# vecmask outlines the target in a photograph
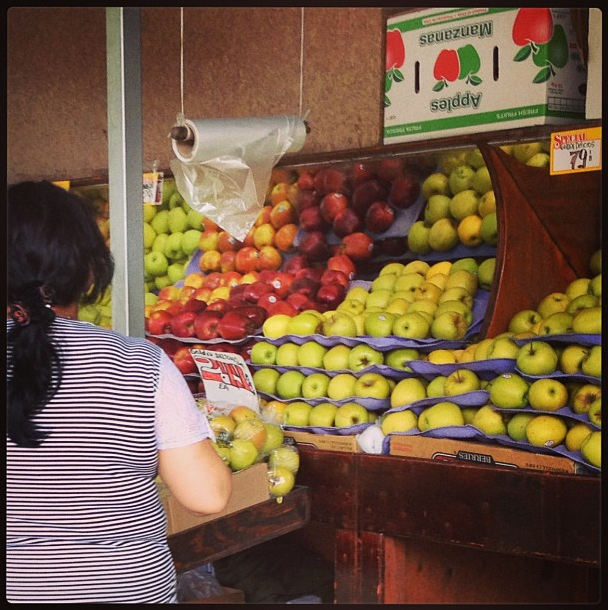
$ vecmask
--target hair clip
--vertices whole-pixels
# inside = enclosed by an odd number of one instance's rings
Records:
[[[10,306],[10,316],[18,325],[23,326],[28,325],[31,321],[29,310],[20,303],[15,303]]]

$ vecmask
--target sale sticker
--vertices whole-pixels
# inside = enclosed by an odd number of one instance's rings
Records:
[[[210,403],[214,401],[237,405],[245,405],[259,413],[259,401],[250,372],[242,356],[227,352],[218,352],[196,348],[190,350],[204,385],[206,398]]]
[[[61,180],[59,181],[54,181],[53,184],[60,187],[65,189],[66,190],[70,190],[71,183],[70,180]]]
[[[601,155],[601,127],[583,129],[553,133],[551,137],[550,162],[550,174],[554,175],[601,170],[602,166]]]

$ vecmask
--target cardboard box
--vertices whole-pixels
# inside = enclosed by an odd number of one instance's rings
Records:
[[[180,604],[218,604],[224,603],[228,604],[239,603],[245,603],[245,596],[243,591],[226,587],[222,587],[223,591],[221,595],[214,596],[193,600],[181,601]]]
[[[392,17],[387,20],[387,69],[385,83],[384,144],[414,141],[456,135],[547,124],[559,124],[585,120],[587,71],[568,9],[473,8],[432,8]],[[541,44],[525,43],[528,37]]]
[[[492,467],[529,469],[570,474],[582,474],[586,472],[584,466],[566,457],[535,453],[492,444],[449,439],[432,438],[412,435],[391,435],[389,454],[398,456],[422,458],[445,462],[464,462]]]
[[[160,495],[167,517],[168,526],[166,535],[171,535],[197,526],[251,506],[265,501],[270,498],[266,463],[260,463],[233,474],[233,485],[232,494],[226,508],[219,513],[206,516],[198,516],[193,514],[181,505],[170,493],[162,481],[157,481]]]
[[[292,438],[299,445],[305,445],[316,449],[352,453],[361,453],[361,451],[355,437],[351,435],[337,435],[315,434],[304,432],[286,430],[284,433],[286,438]]]

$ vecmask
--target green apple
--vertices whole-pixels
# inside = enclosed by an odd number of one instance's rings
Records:
[[[583,359],[581,363],[581,370],[583,374],[599,378],[601,377],[601,359],[602,345],[595,345],[590,348],[587,355]]]
[[[581,310],[574,316],[572,324],[572,332],[579,334],[601,334],[601,314],[602,310],[601,306],[597,306]]]
[[[305,374],[298,370],[290,370],[280,374],[276,384],[276,395],[281,399],[291,399],[302,396],[302,384],[306,378]]]
[[[461,287],[467,290],[470,295],[474,296],[478,287],[478,275],[466,269],[458,269],[449,275],[444,290],[448,290],[455,287]]]
[[[427,398],[426,387],[425,383],[419,377],[410,377],[399,380],[393,389],[390,396],[390,406],[393,408],[405,406]]]
[[[148,291],[146,291],[144,295],[144,304],[147,305],[154,305],[158,300],[158,295],[152,292]]]
[[[235,472],[249,467],[255,463],[258,458],[259,452],[253,441],[249,439],[242,438],[240,439],[232,439],[230,445],[230,455],[229,462],[231,470]]]
[[[351,348],[348,358],[348,364],[347,368],[355,372],[357,372],[374,365],[380,365],[384,363],[384,357],[383,353],[365,343],[361,343]]]
[[[159,210],[154,216],[151,220],[150,223],[156,234],[169,234],[169,226],[168,222],[169,216],[169,210]]]
[[[580,449],[582,455],[586,462],[598,468],[601,468],[601,431],[593,431],[583,442]]]
[[[405,291],[414,293],[416,289],[425,282],[425,276],[416,272],[408,272],[406,273],[402,273],[396,280],[393,289],[394,292],[398,292]]]
[[[522,163],[525,163],[536,154],[543,152],[541,143],[537,142],[531,143],[522,143],[513,145],[512,150],[512,154],[516,159]]]
[[[438,220],[442,218],[449,218],[451,214],[450,209],[451,198],[445,194],[434,193],[427,201],[423,211],[424,221],[428,227],[430,226]]]
[[[575,390],[570,399],[573,411],[577,414],[588,414],[591,406],[598,398],[601,398],[601,386],[590,383],[585,383]]]
[[[250,360],[252,364],[257,364],[274,365],[276,362],[277,346],[269,342],[259,341],[253,346],[250,353]]]
[[[526,438],[531,445],[542,447],[556,447],[564,442],[568,430],[564,419],[559,416],[553,415],[546,415],[542,414],[535,417],[529,422],[526,428]]]
[[[463,301],[457,300],[450,300],[439,303],[434,313],[435,318],[443,313],[452,311],[457,312],[463,315],[468,325],[472,324],[473,318],[473,312]]]
[[[487,355],[491,346],[493,345],[494,339],[488,337],[481,340],[475,344],[475,348],[473,354],[473,361],[482,361],[488,359]]]
[[[394,300],[405,301],[411,304],[415,300],[415,291],[405,291],[401,290],[399,291],[394,291],[391,296],[389,300],[389,306]]]
[[[506,425],[503,413],[497,410],[490,405],[487,404],[480,407],[476,412],[471,421],[471,425],[481,430],[484,434],[492,436],[497,435],[503,435],[507,434],[507,425]]]
[[[198,251],[198,245],[200,240],[200,236],[202,231],[195,229],[188,229],[182,233],[182,238],[181,249],[187,256],[191,256],[193,254]]]
[[[520,348],[516,342],[511,337],[505,336],[501,336],[493,339],[492,343],[487,352],[486,359],[497,359],[501,358],[510,359],[516,359],[518,353]]]
[[[327,392],[327,396],[332,400],[341,400],[353,396],[355,391],[355,385],[357,381],[357,377],[351,373],[339,373],[332,377],[328,385]]]
[[[182,241],[183,233],[180,232],[170,233],[167,239],[165,245],[164,253],[168,259],[173,260],[177,260],[182,258],[186,255],[182,249]]]
[[[567,334],[571,329],[573,320],[573,315],[570,314],[564,311],[565,312],[557,312],[550,315],[539,324],[539,335]]]
[[[595,251],[590,258],[589,267],[590,272],[595,276],[601,274],[602,251],[601,248]]]
[[[402,314],[414,312],[423,313],[428,313],[431,321],[435,317],[438,307],[438,303],[430,299],[422,298],[421,299],[417,299],[409,305],[408,310]]]
[[[490,212],[483,217],[480,230],[481,237],[486,245],[495,246],[498,244],[498,235],[497,212]]]
[[[417,427],[418,418],[414,411],[407,409],[400,411],[395,411],[384,415],[381,420],[380,425],[382,432],[386,435],[395,432],[405,432],[413,429]]]
[[[528,309],[524,309],[513,315],[508,326],[508,331],[515,333],[513,334],[530,331],[537,324],[541,322],[543,318],[536,310]]]
[[[428,201],[434,194],[450,195],[448,176],[442,172],[434,172],[425,178],[422,183],[421,189],[424,199]]]
[[[430,253],[432,249],[430,245],[430,228],[422,219],[413,223],[409,229],[407,237],[407,244],[409,251],[415,254],[424,255]]]
[[[346,299],[336,306],[336,311],[344,312],[353,315],[357,315],[362,313],[365,309],[365,302],[355,298]]]
[[[449,176],[450,172],[457,167],[468,162],[466,160],[470,150],[460,150],[456,149],[441,153],[438,158],[438,166],[442,172]]]
[[[390,336],[393,332],[393,327],[396,317],[395,315],[385,312],[373,312],[366,315],[364,324],[365,334],[377,338]],[[372,292],[369,297],[374,296]]]
[[[295,485],[295,476],[291,471],[286,468],[280,467],[268,468],[269,493],[274,498],[281,498],[289,493]]]
[[[327,396],[327,389],[329,384],[330,378],[326,373],[318,372],[306,376],[301,385],[301,396],[308,399],[315,399],[325,397]]]
[[[300,312],[291,318],[287,324],[287,334],[292,335],[303,336],[315,334],[317,333],[322,323],[320,321],[318,317],[311,313]]]
[[[265,394],[276,395],[277,383],[281,373],[276,369],[266,368],[262,368],[253,373],[252,379],[256,390]]]
[[[145,223],[150,223],[156,214],[158,210],[158,206],[152,203],[145,203],[143,206],[143,219]]]
[[[405,264],[402,274],[411,273],[417,273],[425,277],[427,273],[431,266],[427,261],[416,259],[409,262]]]
[[[187,213],[188,226],[193,229],[202,230],[204,215],[196,210],[190,209]]]
[[[413,348],[396,348],[387,352],[384,358],[384,364],[392,368],[401,370],[411,372],[409,364],[412,360],[419,360],[419,353],[417,349]]]
[[[353,286],[347,292],[344,301],[353,300],[357,300],[365,304],[369,294],[368,290],[362,286]]]
[[[296,446],[290,445],[283,445],[270,452],[268,461],[268,465],[271,470],[277,468],[284,468],[296,475],[299,469],[300,463],[300,457]],[[312,407],[306,403],[302,402],[298,403],[291,403],[287,406],[293,406],[291,415],[293,420],[298,421],[307,421]],[[306,423],[293,423],[294,426],[304,426],[309,425]]]
[[[533,340],[519,348],[516,357],[516,366],[522,373],[533,376],[548,375],[555,372],[557,368],[558,359],[558,355],[554,347],[548,342],[537,340]]]
[[[473,295],[471,295],[467,289],[460,286],[456,286],[443,291],[439,299],[438,303],[454,300],[459,300],[466,304],[470,310],[473,308],[474,300]]]
[[[589,278],[582,277],[571,281],[566,288],[565,293],[571,301],[578,296],[588,294],[588,290],[591,279]]]
[[[456,311],[446,311],[435,317],[431,325],[430,333],[433,338],[447,340],[459,340],[464,337],[469,326],[464,315]]]
[[[418,427],[422,432],[439,428],[464,425],[464,417],[460,407],[455,403],[448,401],[442,401],[424,409],[420,414],[418,420]]]
[[[302,401],[295,401],[287,403],[284,412],[284,425],[296,426],[300,427],[309,425],[309,417],[312,407],[309,403]]]
[[[395,283],[397,279],[397,274],[390,274],[386,273],[386,274],[379,275],[373,280],[370,288],[370,292],[372,293],[377,290],[388,290],[392,292],[394,288]]]
[[[277,347],[275,359],[276,365],[284,367],[289,367],[298,366],[298,354],[300,347],[298,344],[291,342],[286,342]]]
[[[347,370],[349,369],[349,356],[352,349],[348,346],[343,344],[339,344],[329,348],[323,357],[323,368],[328,371]]]
[[[536,414],[528,412],[515,413],[508,421],[507,426],[507,435],[513,440],[519,442],[527,440],[526,435],[526,428],[528,424],[536,415]]]
[[[234,439],[248,439],[253,441],[259,452],[267,439],[267,431],[262,421],[257,417],[252,418],[247,418],[237,423],[232,435]]]
[[[481,152],[479,148],[475,147],[466,153],[465,158],[465,164],[469,165],[475,169],[479,169],[481,167],[485,165],[485,161]]]
[[[428,337],[430,329],[430,325],[427,319],[419,312],[413,311],[394,318],[392,329],[392,334],[399,337],[414,339],[423,339]]]
[[[384,265],[380,270],[378,275],[390,274],[394,274],[398,276],[402,273],[405,266],[403,263],[397,262],[391,262]]]
[[[561,292],[553,292],[543,298],[536,308],[542,319],[546,319],[553,313],[566,311],[569,304],[570,300],[566,294]]]
[[[601,428],[601,395],[590,405],[588,413],[589,421],[597,426]]]
[[[476,275],[478,275],[479,265],[475,258],[469,257],[465,257],[460,259],[455,260],[450,267],[448,275],[452,274],[461,269],[464,269]]]
[[[175,284],[184,278],[185,263],[173,262],[168,266],[167,271],[171,284]]]
[[[385,399],[389,397],[391,393],[391,388],[387,379],[382,375],[378,373],[363,373],[357,380],[354,387],[354,396],[365,398]]]
[[[392,296],[388,304],[385,309],[385,312],[393,315],[397,317],[404,314],[409,310],[411,302],[403,298],[399,298],[393,299]]]
[[[472,370],[463,368],[464,369],[458,369],[447,375],[444,384],[444,396],[453,396],[475,391],[480,389],[480,381],[476,373]]]
[[[158,252],[153,250],[144,256],[144,268],[146,273],[153,277],[159,277],[167,274],[169,263],[166,256],[162,252]]]
[[[165,233],[158,233],[155,238],[152,247],[152,251],[160,252],[164,254],[169,236],[169,234]]]
[[[443,290],[447,284],[449,275],[445,273],[436,273],[427,279],[425,283],[430,283],[435,284],[439,289]]]
[[[480,198],[479,202],[478,213],[483,219],[486,216],[491,213],[496,212],[496,197],[493,188],[483,194]]]
[[[428,236],[428,243],[431,249],[440,252],[446,252],[453,249],[459,242],[456,223],[453,219],[447,218],[442,218],[435,222],[430,228]]]
[[[480,196],[492,190],[492,183],[490,175],[488,168],[484,164],[484,166],[478,168],[472,181],[472,187]]]
[[[414,292],[415,300],[430,300],[438,303],[440,298],[443,293],[443,289],[438,286],[430,280],[426,280],[419,286],[418,286]]]
[[[260,453],[265,456],[269,454],[272,450],[281,446],[284,442],[284,432],[278,424],[270,422],[262,422],[266,430],[266,439],[260,450]]]
[[[521,376],[515,373],[505,373],[498,376],[492,380],[489,391],[490,393],[490,400],[492,404],[499,408],[510,409],[524,408],[528,402],[529,383]]]
[[[580,373],[583,360],[588,357],[590,349],[587,347],[580,344],[572,343],[567,345],[566,345],[559,355],[558,364],[561,371],[568,374],[573,374]]]
[[[155,239],[157,234],[153,228],[148,222],[143,222],[143,241],[145,249],[151,250]]]
[[[335,426],[339,428],[345,428],[364,423],[368,423],[369,419],[368,411],[361,404],[354,402],[349,402],[338,407],[335,416]]]
[[[556,411],[567,406],[568,402],[568,391],[565,385],[557,379],[548,377],[534,380],[530,386],[528,396],[528,401],[532,409],[543,411]]]
[[[426,391],[427,397],[438,397],[445,396],[445,382],[447,379],[447,375],[437,375],[427,384]]]
[[[160,291],[161,290],[166,287],[172,285],[171,279],[169,278],[168,273],[164,275],[155,277],[154,279],[154,283],[155,289]]]
[[[450,191],[453,195],[465,190],[471,189],[476,172],[472,167],[466,164],[462,164],[454,168],[450,173],[448,179],[448,183]]]
[[[168,227],[170,233],[182,233],[186,231],[189,227],[187,215],[182,207],[176,207],[169,210],[167,219]]]
[[[298,347],[297,358],[298,365],[302,367],[319,368],[323,368],[323,359],[325,354],[328,350],[328,348],[314,341],[307,341]]]
[[[313,406],[309,415],[309,426],[330,427],[334,427],[335,415],[338,408],[335,404],[328,402],[323,402]]]
[[[525,162],[526,165],[534,167],[548,167],[550,164],[550,155],[545,152],[540,152],[535,154]]]
[[[390,297],[392,293],[392,289],[379,289],[370,292],[367,298],[366,303],[366,309],[377,307],[377,308],[384,309],[388,305]]]
[[[220,445],[216,442],[212,440],[212,445],[215,450],[221,458],[224,463],[230,468],[230,458],[231,454],[229,446]]]
[[[581,445],[593,430],[590,426],[583,422],[576,422],[569,428],[564,441],[564,444],[567,450],[572,451],[580,451]]]
[[[357,325],[353,317],[346,313],[336,311],[324,320],[321,324],[321,331],[323,335],[328,336],[355,337],[358,335]]]
[[[577,314],[581,310],[593,307],[599,306],[600,304],[599,298],[591,294],[584,294],[573,297],[570,301],[566,310],[566,312],[573,316]]]
[[[479,197],[477,193],[474,189],[466,189],[455,194],[450,201],[450,213],[452,217],[459,221],[468,216],[477,214],[479,205]]]

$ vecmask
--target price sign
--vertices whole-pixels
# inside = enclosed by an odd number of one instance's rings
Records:
[[[583,129],[563,132],[553,133],[551,137],[550,170],[551,175],[601,170],[601,127]]]
[[[244,360],[240,355],[226,352],[218,352],[200,349],[191,349],[190,351],[196,364],[205,388],[206,398],[211,402],[221,402],[247,406],[259,413],[259,404],[257,395],[250,372]]]

